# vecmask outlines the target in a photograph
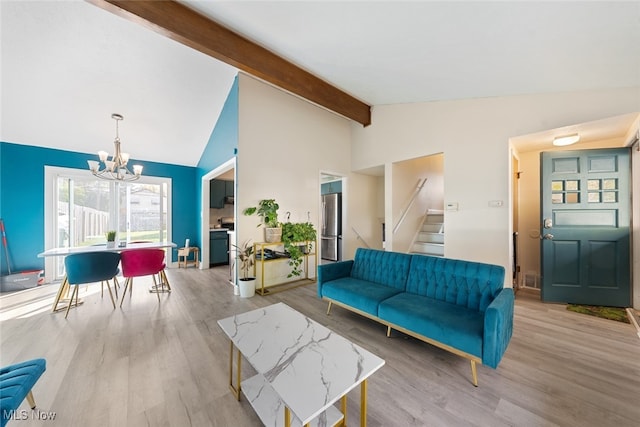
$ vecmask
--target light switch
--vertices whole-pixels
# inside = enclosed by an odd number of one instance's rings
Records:
[[[457,211],[458,209],[458,203],[456,202],[446,203],[446,210],[449,211]]]

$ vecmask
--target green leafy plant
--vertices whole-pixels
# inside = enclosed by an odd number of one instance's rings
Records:
[[[282,240],[284,244],[284,248],[290,258],[288,263],[293,268],[287,277],[299,277],[302,273],[301,266],[303,259],[303,255],[312,249],[312,244],[316,241],[317,233],[312,223],[308,222],[300,223],[294,223],[288,222],[282,224]]]
[[[251,215],[255,214],[259,215],[262,219],[262,223],[267,227],[272,228],[276,228],[280,226],[278,219],[278,212],[279,206],[277,202],[273,199],[264,199],[259,202],[258,207],[250,207],[246,208],[243,212],[244,215]],[[258,224],[258,228],[259,226],[262,224]]]
[[[116,238],[116,231],[110,230],[111,231],[107,231],[105,235],[108,242],[114,242]]]
[[[254,264],[254,248],[252,243],[248,240],[240,247],[232,245],[235,249],[236,254],[236,258],[239,262],[239,267],[243,274],[243,279],[247,280],[254,279],[249,277],[249,270]]]

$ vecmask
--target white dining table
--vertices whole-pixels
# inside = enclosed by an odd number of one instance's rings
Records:
[[[38,254],[39,258],[66,256],[72,254],[98,252],[124,252],[124,251],[140,249],[173,248],[178,246],[172,242],[142,242],[140,243],[130,243],[121,246],[117,245],[113,247],[108,247],[104,244],[85,246],[72,247],[52,248]],[[58,305],[61,301],[63,296],[68,294],[69,286],[67,276],[65,275],[53,303],[52,309],[53,313],[64,308],[58,309]],[[82,304],[79,300],[78,304]]]

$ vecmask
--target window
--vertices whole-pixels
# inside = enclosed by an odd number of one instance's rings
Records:
[[[130,183],[107,181],[96,178],[90,172],[63,168],[45,167],[45,248],[58,247],[85,246],[105,243],[105,233],[109,230],[117,230],[119,241],[151,241],[156,242],[169,240],[171,179],[166,178],[144,177],[137,181]],[[45,260],[45,272],[48,281],[60,279],[64,276],[63,257],[52,257]]]

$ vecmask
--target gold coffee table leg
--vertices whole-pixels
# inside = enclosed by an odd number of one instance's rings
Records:
[[[367,421],[366,416],[367,418],[367,381],[365,378],[361,384],[361,402],[360,406],[361,412],[361,416],[360,423],[361,427],[366,427]]]
[[[241,387],[240,383],[241,379],[241,354],[238,349],[237,362],[237,373],[236,382],[237,386],[234,386],[233,381],[233,354],[234,346],[232,341],[230,341],[230,346],[229,369],[229,386],[232,392],[238,401],[240,400],[240,395]]]

